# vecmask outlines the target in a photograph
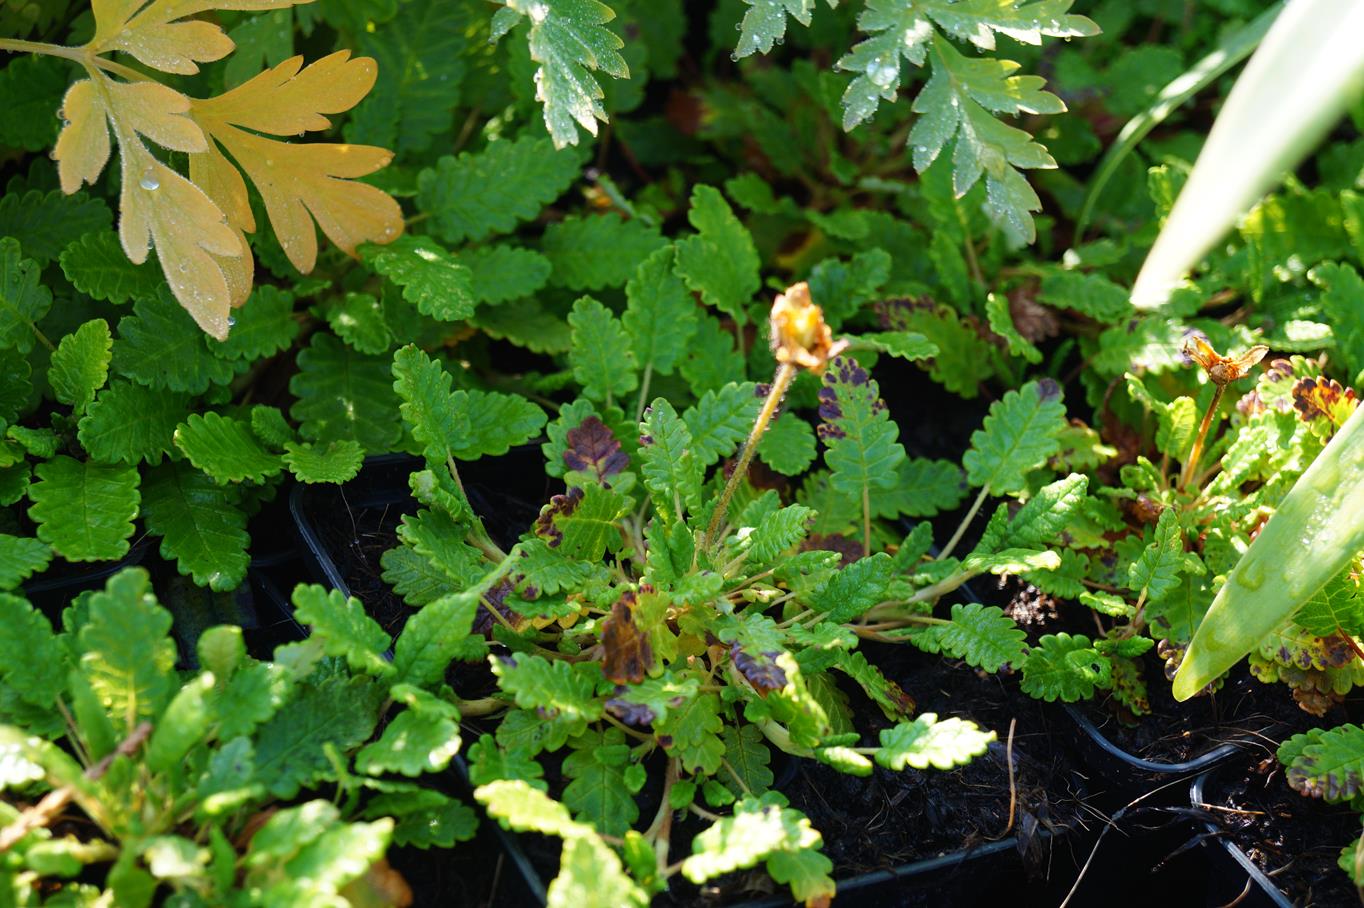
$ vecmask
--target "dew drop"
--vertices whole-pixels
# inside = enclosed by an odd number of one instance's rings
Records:
[[[227,322],[229,328],[235,326],[237,321],[235,317],[229,315]]]
[[[177,267],[180,273],[187,273],[187,264],[183,262],[180,262]]]
[[[143,174],[139,182],[141,188],[148,191],[154,191],[159,189],[159,181],[153,171],[149,167]]]
[[[394,232],[393,227],[386,227],[383,231],[383,236],[387,238],[392,236]]]

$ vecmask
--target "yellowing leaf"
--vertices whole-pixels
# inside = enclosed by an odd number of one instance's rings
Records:
[[[216,24],[201,20],[182,22],[177,20],[211,9],[260,11],[283,8],[312,0],[156,0],[144,6],[145,0],[93,0],[92,7],[96,22],[96,32],[87,49],[97,54],[117,50],[126,52],[148,66],[170,73],[191,74],[198,72],[197,62],[210,62],[223,58],[234,49],[234,43]]]
[[[215,23],[184,18],[214,9],[256,11],[285,8],[305,0],[93,0],[96,34],[86,46],[75,49],[89,76],[67,90],[61,114],[66,122],[53,149],[63,192],[72,193],[100,176],[111,155],[110,129],[121,154],[120,240],[130,260],[143,263],[153,247],[177,299],[202,329],[221,341],[227,337],[230,309],[245,302],[252,287],[254,263],[244,234],[256,230],[244,174],[256,185],[283,250],[301,272],[310,272],[317,258],[316,226],[350,255],[361,242],[387,242],[402,232],[402,213],[396,201],[378,188],[351,181],[385,166],[393,155],[382,148],[340,144],[297,144],[268,137],[298,136],[332,126],[326,115],[348,111],[374,86],[375,61],[340,51],[304,68],[301,56],[292,58],[216,98],[199,101],[98,56],[113,51],[127,52],[149,66],[171,73],[197,73],[197,63],[221,59],[234,45]],[[166,166],[143,141],[189,155],[189,178]]]
[[[301,57],[294,57],[217,98],[193,101],[193,116],[217,145],[226,150],[259,190],[279,242],[292,263],[302,272],[309,272],[316,261],[317,245],[314,221],[335,244],[351,255],[362,241],[388,242],[402,232],[402,213],[397,203],[380,189],[348,180],[374,172],[389,163],[391,151],[371,146],[340,144],[290,144],[256,134],[289,135],[326,128],[330,123],[322,114],[348,110],[368,92],[377,74],[373,59],[350,59],[349,51],[339,51],[303,69]],[[203,176],[202,182],[237,230],[254,231],[244,182],[227,171],[233,167],[216,148],[205,155],[191,155],[191,177]]]

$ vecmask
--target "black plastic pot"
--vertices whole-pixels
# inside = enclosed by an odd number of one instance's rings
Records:
[[[1205,821],[1202,845],[1209,853],[1211,864],[1209,875],[1207,905],[1224,905],[1235,904],[1240,908],[1294,908],[1294,903],[1230,838],[1226,837],[1214,822]],[[1208,806],[1206,794],[1215,780],[1216,769],[1199,774],[1192,782],[1190,788],[1190,805],[1197,810],[1206,811]]]

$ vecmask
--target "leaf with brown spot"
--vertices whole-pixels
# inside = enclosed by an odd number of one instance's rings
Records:
[[[629,457],[623,451],[620,443],[608,427],[596,415],[589,415],[578,426],[566,432],[566,448],[563,454],[564,463],[570,471],[586,473],[605,485],[609,485],[608,479],[622,472],[629,464]]]
[[[646,634],[642,633],[634,618],[635,592],[627,591],[613,604],[611,615],[603,622],[601,637],[604,654],[602,671],[605,677],[616,684],[630,684],[642,682],[654,661],[653,653]]]
[[[785,671],[775,662],[779,654],[775,652],[752,655],[746,651],[736,642],[731,647],[731,659],[735,667],[749,682],[760,695],[765,697],[770,692],[784,690],[788,681]]]

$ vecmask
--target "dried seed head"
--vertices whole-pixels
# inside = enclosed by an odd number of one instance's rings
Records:
[[[770,315],[770,338],[774,355],[778,362],[806,368],[817,374],[822,373],[829,361],[847,347],[847,341],[833,342],[831,331],[824,320],[821,308],[812,302],[807,283],[802,282],[789,287],[786,292],[777,296]]]
[[[1255,345],[1241,355],[1236,357],[1221,356],[1200,333],[1192,333],[1185,339],[1183,353],[1203,368],[1212,382],[1218,385],[1225,385],[1245,377],[1253,366],[1259,363],[1270,350],[1266,345]]]

